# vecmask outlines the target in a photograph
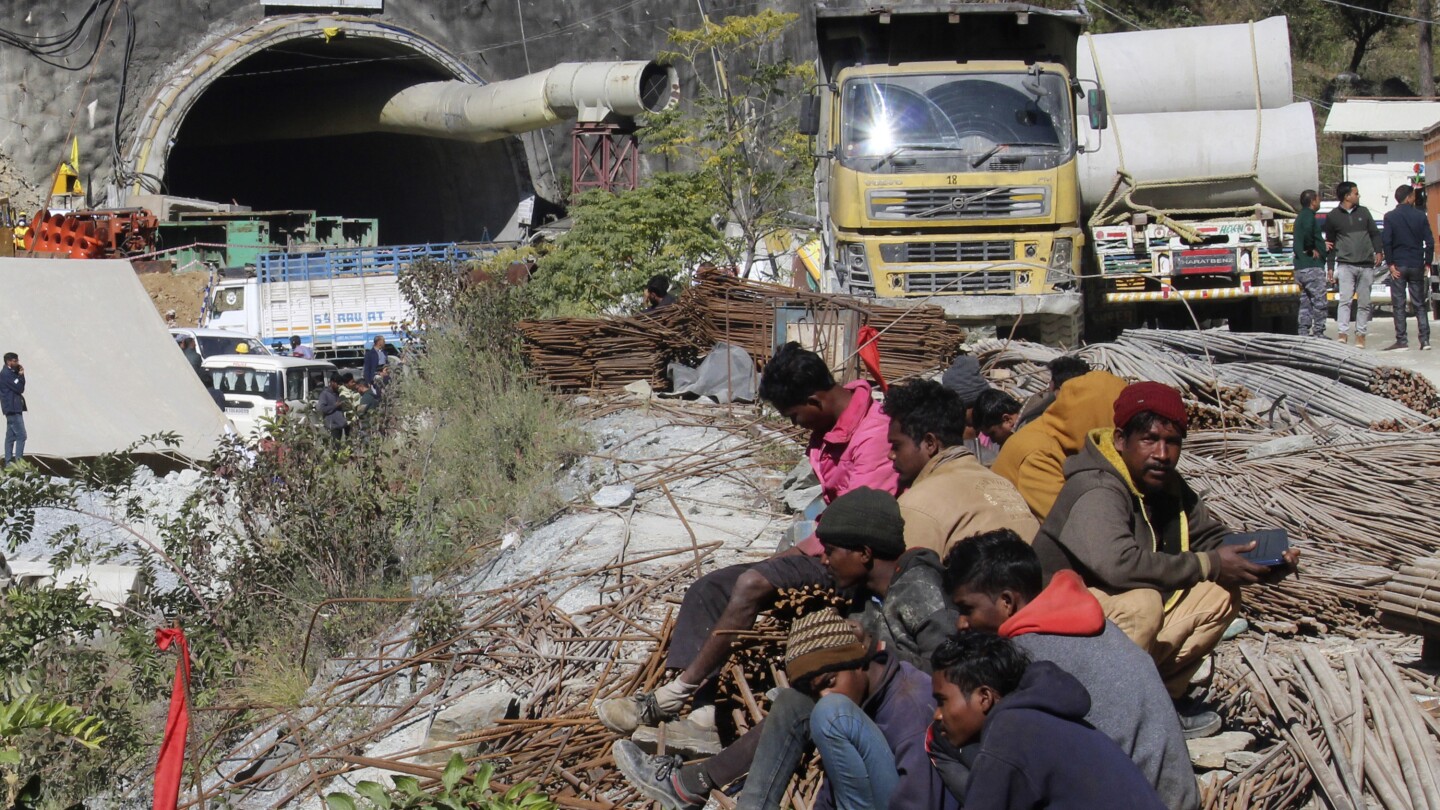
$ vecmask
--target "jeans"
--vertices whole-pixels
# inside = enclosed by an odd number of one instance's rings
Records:
[[[1351,318],[1350,310],[1352,297],[1357,297],[1358,301],[1355,305],[1355,334],[1362,337],[1367,334],[1371,311],[1371,289],[1374,282],[1376,270],[1373,266],[1350,264],[1336,262],[1336,275],[1338,283],[1337,306],[1337,329],[1339,336],[1349,335]]]
[[[745,785],[737,800],[737,810],[773,810],[779,808],[788,786],[804,755],[810,741],[811,714],[817,703],[811,698],[798,690],[786,688],[781,690],[765,719],[763,729]]]
[[[1298,269],[1295,273],[1295,278],[1300,289],[1298,321],[1299,326],[1298,335],[1305,336],[1324,337],[1328,313],[1326,270],[1322,267]]]
[[[25,428],[23,413],[6,414],[6,431],[4,443],[4,462],[7,463],[24,457],[25,445],[28,435]]]
[[[1391,278],[1391,299],[1395,329],[1396,343],[1400,345],[1408,345],[1406,309],[1406,299],[1407,293],[1416,310],[1417,329],[1421,345],[1428,345],[1430,341],[1430,333],[1428,311],[1429,304],[1426,273],[1423,267],[1399,267],[1400,279]]]
[[[853,701],[842,695],[832,694],[823,697],[817,702],[810,716],[811,737],[821,757],[821,762],[837,810],[886,810],[900,779],[893,752],[880,729]]]

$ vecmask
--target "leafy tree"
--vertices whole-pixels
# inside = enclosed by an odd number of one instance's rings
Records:
[[[748,275],[757,246],[770,235],[790,230],[794,225],[793,209],[813,207],[807,199],[813,170],[809,140],[796,129],[798,105],[815,73],[812,65],[785,56],[782,41],[799,16],[768,9],[752,16],[728,17],[716,24],[706,20],[700,28],[670,31],[673,50],[664,58],[689,65],[697,90],[688,105],[648,117],[646,140],[652,151],[673,158],[692,161],[706,181],[700,188],[710,193],[711,204],[739,229],[739,239],[728,245],[727,257]]]
[[[1348,70],[1357,74],[1370,47],[1377,36],[1403,22],[1400,18],[1388,15],[1411,12],[1412,8],[1409,3],[1402,4],[1392,0],[1348,0],[1349,6],[1335,6],[1335,12],[1338,16],[1346,36],[1350,40],[1352,47]]]
[[[615,193],[593,191],[581,196],[571,209],[574,225],[559,241],[556,249],[542,259],[530,290],[540,307],[552,311],[599,312],[638,294],[652,275],[662,274],[672,278],[701,261],[724,253],[723,237],[711,221],[720,212],[710,176],[699,173],[663,173],[652,176],[636,190]]]

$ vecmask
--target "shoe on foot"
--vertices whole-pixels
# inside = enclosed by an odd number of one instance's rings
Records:
[[[1431,347],[1429,343],[1421,343],[1418,348],[1419,351],[1430,351]]]
[[[1336,338],[1337,341],[1343,343],[1348,343],[1349,339],[1348,334],[1344,333],[1340,333]]]
[[[1366,348],[1366,336],[1362,335],[1357,335],[1355,345],[1358,348],[1362,349]]]
[[[678,779],[682,761],[680,756],[659,756],[647,754],[630,740],[618,740],[612,748],[612,757],[616,765],[631,784],[647,797],[658,802],[667,810],[698,810],[704,806],[707,797],[694,797],[683,794],[678,783]]]
[[[1188,740],[1209,737],[1219,732],[1223,724],[1222,718],[1216,712],[1205,709],[1199,700],[1187,699],[1175,700],[1174,705],[1184,738]]]
[[[661,723],[659,728],[644,726],[637,728],[631,737],[632,741],[648,753],[657,753],[662,730],[666,752],[680,754],[687,760],[718,755],[723,748],[717,729],[713,727],[704,727],[691,718]]]
[[[1394,342],[1381,351],[1389,351],[1402,350],[1408,348],[1408,343],[1398,342]]]
[[[630,734],[641,726],[654,726],[664,721],[674,719],[675,715],[664,712],[659,706],[653,692],[642,692],[632,696],[604,700],[596,708],[597,717],[604,726],[613,731],[622,734]]]

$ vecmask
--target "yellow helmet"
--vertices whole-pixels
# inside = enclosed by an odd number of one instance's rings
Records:
[[[245,354],[249,353],[249,348],[247,342],[239,342],[236,347],[236,354]]]

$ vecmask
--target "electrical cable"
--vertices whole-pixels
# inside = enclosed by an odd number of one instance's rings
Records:
[[[72,65],[63,60],[75,53],[77,44],[84,41],[82,35],[91,20],[104,3],[109,2],[100,18],[103,23],[112,14],[119,0],[92,0],[90,7],[84,12],[74,28],[62,34],[47,36],[39,35],[31,36],[0,28],[0,45],[8,45],[27,52],[47,65],[69,71],[80,71],[90,66],[100,51],[104,36],[97,37],[94,47],[84,62],[78,65]]]

